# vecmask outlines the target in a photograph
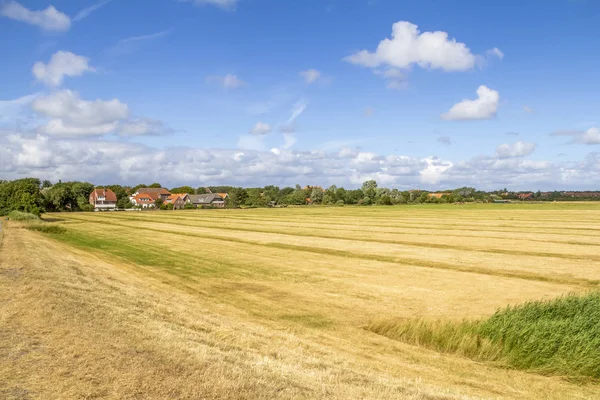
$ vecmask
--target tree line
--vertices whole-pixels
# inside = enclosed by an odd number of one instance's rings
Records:
[[[432,203],[487,202],[503,199],[519,199],[519,193],[532,193],[530,200],[572,200],[572,196],[561,192],[511,192],[506,189],[490,192],[480,191],[470,187],[465,187],[439,192],[434,195],[427,191],[417,190],[402,190],[379,187],[376,181],[368,180],[358,189],[347,189],[333,185],[327,188],[312,186],[279,187],[272,185],[263,187],[247,188],[228,186],[213,186],[193,188],[189,186],[182,186],[169,189],[171,193],[205,194],[204,193],[228,193],[227,206],[232,208],[243,207],[261,207],[314,204],[329,205],[387,205]],[[91,183],[75,181],[65,182],[52,182],[35,178],[26,178],[9,181],[0,181],[0,215],[5,215],[14,210],[28,212],[38,215],[43,212],[68,211],[92,211],[93,207],[88,201],[90,193],[96,188],[111,189],[116,195],[118,208],[123,209],[133,207],[128,197],[142,187],[162,188],[161,183],[141,184],[134,186],[111,185],[97,186]],[[578,197],[578,200],[600,200],[600,196],[594,196],[592,191],[580,193],[591,193],[588,197]]]

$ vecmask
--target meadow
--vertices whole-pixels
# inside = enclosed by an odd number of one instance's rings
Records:
[[[277,209],[201,210],[146,212],[60,213],[43,215],[43,221],[29,221],[22,216],[3,223],[0,259],[0,398],[188,398],[301,399],[305,398],[452,399],[489,398],[600,399],[597,344],[600,273],[600,205],[592,203],[549,203],[545,204],[435,205],[383,207],[305,207]]]

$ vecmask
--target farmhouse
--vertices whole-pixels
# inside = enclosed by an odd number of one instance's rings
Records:
[[[161,197],[163,201],[166,201],[167,199],[171,194],[167,189],[163,188],[139,188],[134,194],[134,196],[140,194],[146,194],[153,195],[154,200],[158,197]]]
[[[112,210],[116,209],[117,198],[115,194],[112,190],[108,189],[99,188],[94,190],[89,197],[89,203],[94,206],[94,210]]]
[[[225,208],[225,199],[218,194],[210,193],[211,194],[189,195],[188,198],[189,198],[188,202],[192,204],[196,207],[203,207]]]
[[[188,201],[190,197],[186,194],[172,194],[163,202],[166,204],[173,204],[173,209],[183,209],[185,205]]]
[[[156,199],[159,196],[156,194],[135,194],[137,195],[131,197],[130,199],[133,204],[142,208],[154,208]]]

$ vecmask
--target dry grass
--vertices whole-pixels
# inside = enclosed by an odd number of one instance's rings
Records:
[[[490,315],[499,307],[596,287],[594,246],[600,244],[600,218],[593,204],[557,209],[538,207],[493,208],[489,207],[309,208],[274,210],[197,211],[149,213],[52,214],[67,231],[59,235],[27,231],[15,222],[6,223],[0,257],[0,398],[339,398],[382,398],[434,399],[479,398],[600,398],[599,387],[505,369],[397,342],[363,329],[372,321],[399,318],[441,317],[459,320]]]

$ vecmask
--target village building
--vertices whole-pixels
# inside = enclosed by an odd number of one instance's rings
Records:
[[[218,194],[214,193],[209,194],[191,195],[188,196],[188,202],[194,205],[194,207],[206,207],[221,208],[225,208],[225,199]]]
[[[141,193],[143,194],[135,194],[137,195],[131,197],[130,200],[135,206],[138,206],[143,209],[149,208],[153,208],[157,205],[155,203],[158,196],[157,194],[145,194]]]
[[[140,194],[147,194],[152,195],[155,200],[158,196],[159,197],[164,201],[168,200],[167,199],[171,194],[167,189],[163,188],[140,188],[132,195],[134,196]]]
[[[188,201],[189,201],[189,196],[186,194],[171,194],[164,202],[164,204],[173,204],[173,209],[183,209]]]
[[[117,198],[114,192],[109,189],[99,188],[92,191],[89,197],[89,203],[94,206],[94,210],[116,210]]]

